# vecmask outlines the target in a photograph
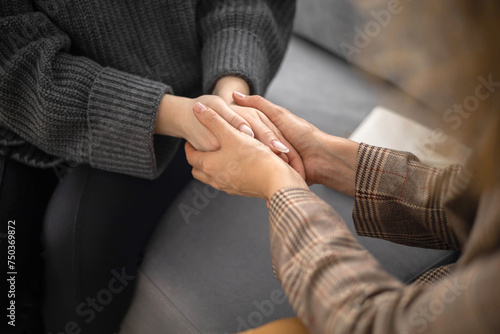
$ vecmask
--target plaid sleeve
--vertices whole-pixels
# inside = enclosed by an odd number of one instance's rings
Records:
[[[453,165],[443,169],[433,168],[423,164],[411,153],[398,151],[361,144],[358,153],[357,164],[355,202],[353,213],[353,218],[356,230],[359,235],[381,238],[394,242],[414,246],[441,249],[460,249],[462,241],[461,234],[457,229],[457,220],[466,221],[469,217],[463,217],[448,210],[446,205],[454,201],[464,193],[469,183],[470,176],[461,166]],[[471,207],[463,212],[476,212]],[[464,201],[465,205],[470,206],[472,201]]]
[[[271,252],[275,271],[291,304],[299,317],[312,333],[375,334],[400,333],[434,333],[449,334],[454,333],[500,332],[500,319],[496,311],[500,305],[500,289],[496,289],[500,267],[500,252],[473,262],[470,266],[456,271],[450,277],[443,279],[434,285],[404,285],[384,271],[379,264],[357,241],[333,209],[310,191],[290,188],[278,191],[270,201]]]

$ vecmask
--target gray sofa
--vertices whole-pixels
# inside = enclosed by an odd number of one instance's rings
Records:
[[[264,200],[230,196],[193,180],[166,212],[151,242],[139,275],[139,281],[135,299],[122,326],[121,334],[144,333],[232,333],[255,327],[276,319],[295,316],[272,272],[269,242],[268,214]],[[408,100],[408,96],[382,79],[370,76],[349,65],[338,53],[338,40],[356,24],[352,8],[344,1],[299,0],[294,36],[281,69],[268,90],[267,98],[285,107],[314,124],[327,133],[339,136],[348,136],[375,106],[379,104],[417,116],[420,121],[426,113],[416,103],[401,108]],[[457,253],[406,247],[381,240],[359,237],[359,241],[378,259],[386,270],[405,282],[410,282],[427,269],[455,260]],[[353,199],[322,186],[316,185],[311,189],[335,208],[353,230],[352,215]],[[389,98],[380,101],[382,95]]]

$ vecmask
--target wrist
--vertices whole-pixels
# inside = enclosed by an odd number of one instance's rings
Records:
[[[272,168],[273,172],[268,174],[268,181],[266,182],[267,186],[265,192],[265,197],[267,200],[271,200],[272,196],[278,191],[285,188],[300,188],[309,189],[306,183],[300,175],[294,170],[289,166],[283,163],[281,168]]]
[[[250,94],[249,84],[243,79],[239,77],[233,76],[225,76],[218,80],[212,92],[213,95],[217,95],[223,99],[227,104],[235,102],[232,97],[233,92],[236,91],[240,92],[246,95]]]
[[[341,192],[350,196],[355,196],[355,182],[357,154],[359,146],[359,143],[347,139],[324,134],[320,140],[322,144],[320,153],[321,159],[316,168],[316,177],[319,183]]]
[[[167,94],[160,100],[155,128],[155,133],[158,134],[181,138],[185,138],[185,131],[184,126],[186,123],[184,119],[187,115],[183,111],[192,104],[191,99]]]

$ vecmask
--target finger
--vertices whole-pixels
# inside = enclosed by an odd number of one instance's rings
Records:
[[[233,97],[234,101],[240,106],[251,107],[259,110],[267,116],[274,124],[278,125],[285,121],[284,119],[289,118],[294,116],[291,112],[271,102],[259,95],[247,96],[238,92],[234,92]]]
[[[252,118],[250,121],[255,133],[255,138],[261,142],[269,147],[275,153],[287,153],[291,150],[284,143],[280,141],[275,133],[265,124],[258,118]]]
[[[305,168],[301,156],[282,134],[280,130],[263,114],[259,113],[259,117],[263,123],[267,125],[270,128],[274,130],[278,137],[280,141],[282,141],[286,146],[290,148],[290,152],[286,154],[288,159],[282,159],[289,164],[294,169],[305,179],[306,175],[305,174]]]
[[[299,153],[290,145],[290,151],[288,154],[280,153],[280,155],[278,155],[296,171],[301,175],[301,176],[305,181],[306,176],[305,172],[305,168],[301,157]],[[286,158],[282,157],[283,154]],[[283,140],[286,142],[286,139]]]
[[[190,156],[194,153],[192,152],[197,152],[197,151],[194,147],[193,145],[188,142],[186,142],[184,146],[185,151],[186,155],[186,156]]]
[[[298,172],[301,177],[305,180],[306,178],[305,167],[303,162],[302,159],[298,153],[297,154],[296,156],[289,157],[289,165],[297,172]]]
[[[198,180],[206,184],[208,184],[212,186],[212,187],[214,186],[210,183],[213,183],[211,178],[199,169],[193,167],[192,172],[193,177]]]
[[[279,151],[278,155],[284,162],[288,164],[290,160],[289,159],[287,154],[280,152]]]
[[[228,105],[224,104],[220,104],[214,105],[207,103],[207,107],[209,107],[216,111],[219,115],[236,129],[252,137],[255,136],[250,124],[246,120],[231,109]]]
[[[264,117],[259,116],[264,123],[272,127],[276,127],[280,135],[280,140],[291,150],[288,154],[290,167],[294,168],[304,179],[306,177],[305,172],[305,168],[303,164],[302,159],[298,153],[288,141],[284,137],[279,130],[280,126],[284,126],[292,120],[297,120],[297,117],[287,110],[274,104],[271,102],[260,96],[247,96],[238,92],[233,92],[233,98],[238,105],[247,107],[251,107],[261,111]]]
[[[196,117],[200,122],[203,125],[211,132],[212,132],[219,141],[222,147],[227,143],[235,138],[239,133],[225,120],[216,112],[212,109],[199,102],[193,106],[194,113]]]
[[[188,142],[185,143],[185,148],[186,158],[189,164],[194,168],[202,170],[203,166],[203,161],[206,156],[209,152],[202,152],[195,149],[193,145]]]

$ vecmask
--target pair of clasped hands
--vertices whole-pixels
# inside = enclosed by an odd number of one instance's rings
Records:
[[[308,189],[308,184],[320,183],[352,196],[354,192],[354,183],[358,143],[346,139],[328,135],[304,120],[259,96],[247,96],[248,86],[242,79],[231,77],[220,79],[214,90],[214,95],[207,95],[194,99],[165,95],[160,104],[155,132],[187,139],[185,149],[188,162],[193,168],[193,176],[197,179],[229,194],[263,198],[269,201],[278,190],[291,187]],[[182,112],[187,107],[191,108],[191,112]]]

